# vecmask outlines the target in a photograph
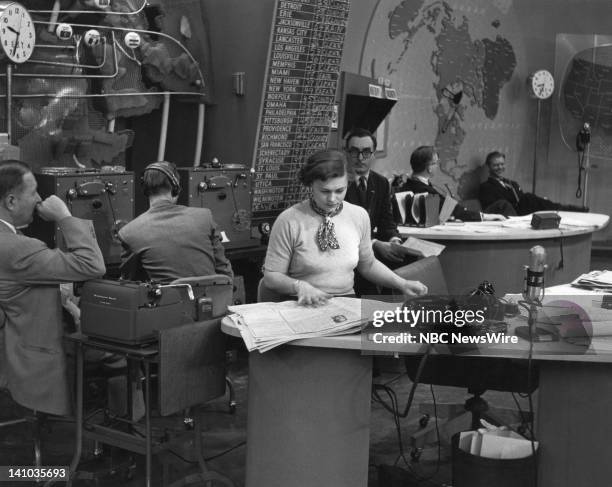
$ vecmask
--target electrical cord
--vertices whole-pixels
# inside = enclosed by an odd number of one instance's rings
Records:
[[[522,408],[516,397],[516,395],[513,391],[511,394],[517,408],[518,409],[522,424],[527,426],[530,436],[533,437],[534,435],[530,421],[528,421]],[[526,393],[523,397],[519,392],[519,396],[522,397],[526,398],[531,395]]]
[[[415,471],[414,467],[406,457],[401,432],[401,428],[400,419],[407,417],[414,399],[414,395],[425,365],[433,347],[429,345],[420,360],[404,411],[400,414],[397,396],[394,390],[387,385],[401,378],[404,374],[399,375],[388,382],[384,384],[374,384],[372,394],[373,400],[379,404],[393,415],[393,419],[396,430],[399,452],[394,463],[396,467],[401,459],[418,483],[429,481],[438,474],[441,462],[441,449],[439,424],[437,416],[437,404],[432,384],[430,390],[432,395],[435,419],[435,425],[437,440],[437,460],[436,467],[433,473],[425,476]],[[380,391],[384,392],[388,397],[388,403],[380,395]]]
[[[429,345],[426,350],[419,363],[416,376],[413,382],[406,405],[402,414],[398,412],[397,413],[400,418],[407,417],[411,407],[419,380],[428,357],[433,347]],[[375,383],[373,393],[376,399],[385,409],[393,414],[396,412],[393,408],[393,407],[384,402],[384,400],[377,395],[377,390],[386,388],[384,386]]]
[[[107,191],[105,191],[107,196],[109,207],[111,211],[112,221],[113,219],[113,225],[115,225],[117,224],[117,220],[116,216],[112,202],[111,195],[110,197],[110,193],[107,189]]]

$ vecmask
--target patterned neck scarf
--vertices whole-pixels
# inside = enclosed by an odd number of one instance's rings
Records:
[[[317,231],[316,240],[317,238],[317,243],[321,251],[325,251],[329,249],[339,249],[339,244],[337,240],[334,227],[334,223],[332,222],[331,218],[339,214],[343,208],[343,204],[342,202],[334,209],[330,212],[326,212],[317,205],[312,197],[310,199],[310,205],[313,211],[324,218]]]

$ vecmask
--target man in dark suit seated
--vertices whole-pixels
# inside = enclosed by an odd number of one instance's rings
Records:
[[[412,170],[412,175],[403,185],[400,190],[403,191],[410,191],[416,194],[421,193],[438,194],[441,198],[441,208],[447,195],[443,191],[432,184],[430,180],[435,173],[439,160],[438,155],[432,146],[420,146],[411,154],[410,163]],[[486,213],[469,210],[460,204],[457,204],[452,212],[452,216],[456,219],[466,221],[484,221],[505,220],[504,214],[490,213]]]
[[[351,131],[346,137],[345,151],[348,157],[350,181],[346,193],[345,200],[353,204],[361,206],[368,212],[372,231],[372,244],[376,257],[386,265],[393,269],[413,261],[418,254],[403,246],[394,216],[392,206],[392,192],[389,182],[385,177],[371,169],[371,165],[375,159],[374,155],[377,145],[376,137],[369,131],[362,128],[358,128]],[[356,273],[355,286],[357,294],[361,295],[378,293],[377,287]]]
[[[210,210],[205,208],[183,206],[176,203],[180,192],[180,181],[175,165],[169,162],[162,161],[152,163],[146,167],[142,179],[142,186],[145,194],[149,199],[149,209],[120,229],[118,236],[123,246],[121,272],[123,277],[129,279],[140,279],[147,278],[152,280],[167,281],[185,277],[191,277],[215,274],[222,274],[233,277],[231,264],[225,256],[220,236]]]
[[[73,217],[65,203],[54,194],[42,201],[37,191],[37,182],[29,166],[21,161],[10,160],[0,162],[0,302],[0,366],[0,388],[7,387],[14,401],[28,409],[56,415],[68,415],[71,411],[70,397],[63,342],[64,327],[60,289],[60,283],[79,281],[102,277],[106,271],[102,254],[97,243],[92,222]],[[53,222],[61,231],[68,250],[50,249],[43,241],[23,235],[20,229],[28,226],[33,220],[34,211],[44,220]]]
[[[560,204],[538,196],[532,193],[524,193],[516,181],[510,180],[503,177],[505,170],[505,155],[497,151],[493,151],[487,155],[485,162],[489,172],[489,178],[480,185],[479,199],[483,209],[487,211],[494,207],[499,208],[501,202],[507,202],[511,205],[505,210],[498,210],[507,216],[526,215],[538,211],[555,211],[560,210],[582,212],[588,211],[588,208]]]

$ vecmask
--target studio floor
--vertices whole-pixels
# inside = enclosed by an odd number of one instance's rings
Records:
[[[422,417],[418,405],[422,403],[432,403],[432,391],[429,386],[419,384],[409,416],[399,421],[404,453],[401,457],[397,429],[392,415],[376,401],[372,402],[369,487],[383,487],[378,480],[379,467],[395,465],[421,481],[418,485],[450,485],[450,449],[446,443],[438,450],[436,442],[426,444],[417,462],[411,456],[410,435],[419,429],[418,420]],[[248,367],[246,354],[241,352],[238,361],[230,366],[230,373],[236,392],[237,406],[234,414],[229,413],[227,396],[210,402],[200,411],[203,425],[204,457],[210,458],[209,467],[229,477],[237,487],[244,485],[245,474]],[[94,442],[85,439],[80,469],[82,477],[72,484],[78,487],[144,486],[144,461],[142,456],[105,446],[99,456],[94,456]],[[74,450],[74,424],[49,421],[42,426],[42,462],[44,466],[68,465]],[[23,423],[0,429],[0,465],[32,465],[34,461],[30,425]],[[402,371],[403,362],[390,358],[382,361],[382,370],[374,379],[374,383],[390,385],[396,393],[400,409],[404,409],[412,383]],[[164,454],[167,462],[171,465],[171,480],[198,471],[193,454],[193,439],[187,434],[185,441]],[[445,403],[462,404],[469,396],[465,390],[449,387],[433,387],[437,407],[442,411]],[[181,417],[155,418],[153,431],[158,434],[162,431],[177,435],[184,430]],[[4,393],[0,395],[0,421],[21,416],[25,412]],[[515,407],[511,394],[489,391],[484,396],[492,407]],[[153,470],[154,486],[162,486],[162,457],[155,456]],[[4,482],[0,485],[23,487],[27,482]],[[405,473],[392,468],[394,473]]]
[[[399,422],[404,455],[400,455],[398,428],[392,415],[374,399],[372,403],[371,422],[369,487],[383,487],[395,485],[451,486],[451,458],[448,443],[443,441],[439,449],[436,441],[426,443],[415,459],[412,454],[410,436],[419,429],[420,404],[431,403],[433,393],[440,417],[445,409],[444,404],[462,404],[469,396],[466,390],[459,388],[418,385],[410,414]],[[203,433],[204,457],[209,458],[208,467],[229,477],[237,487],[244,486],[245,474],[248,367],[248,354],[236,340],[237,360],[229,365],[229,374],[235,387],[237,406],[233,415],[229,412],[227,396],[207,403],[201,410]],[[93,442],[85,439],[80,470],[84,475],[72,484],[78,487],[93,486],[101,487],[112,486],[144,486],[144,461],[142,456],[106,446],[96,457]],[[74,424],[50,421],[43,424],[41,435],[42,441],[42,465],[47,466],[69,465],[74,449]],[[24,423],[0,428],[0,465],[34,465],[30,424]],[[193,453],[193,438],[187,434],[185,442],[179,443],[162,457],[155,456],[153,470],[154,486],[162,486],[162,462],[170,464],[170,481],[198,470]],[[374,383],[390,385],[396,393],[400,410],[404,410],[412,383],[404,372],[403,361],[387,357],[382,363]],[[522,410],[529,410],[526,399],[503,392],[487,391],[484,396],[491,407],[503,409],[516,409],[517,400]],[[180,417],[156,418],[153,431],[161,434],[175,435],[185,430]],[[5,392],[0,392],[0,422],[22,416],[24,412]],[[591,269],[611,269],[612,257],[605,252],[593,252]],[[379,482],[379,473],[382,468],[389,475],[399,475],[403,480],[397,484]],[[24,487],[28,482],[1,482],[2,486]],[[394,464],[400,469],[388,469]],[[537,410],[537,392],[534,405]]]

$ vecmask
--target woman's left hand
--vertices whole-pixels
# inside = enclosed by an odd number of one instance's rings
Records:
[[[400,290],[406,296],[419,296],[424,295],[428,293],[428,289],[426,285],[423,284],[419,281],[405,280]]]

